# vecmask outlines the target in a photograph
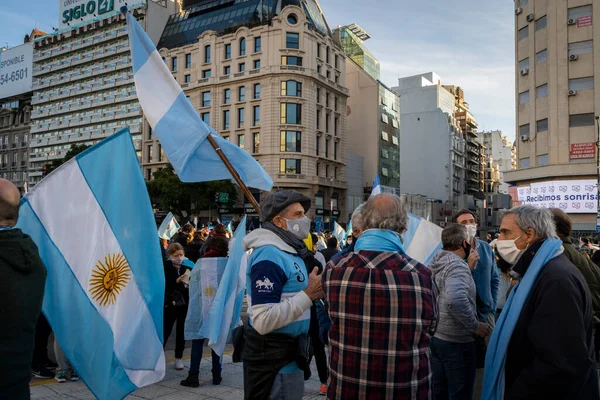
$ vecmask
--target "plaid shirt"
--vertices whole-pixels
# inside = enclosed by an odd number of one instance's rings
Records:
[[[332,321],[329,337],[330,346],[328,399],[404,399],[419,400],[432,398],[430,362],[430,338],[436,328],[438,311],[436,301],[437,293],[431,271],[425,266],[403,254],[394,252],[359,251],[328,264],[322,277],[326,308]]]

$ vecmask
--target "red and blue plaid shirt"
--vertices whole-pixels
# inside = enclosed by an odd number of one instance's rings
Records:
[[[430,338],[436,329],[438,313],[436,301],[437,293],[431,271],[422,264],[401,253],[389,252],[358,251],[327,265],[322,278],[326,308],[332,321],[329,337],[329,358],[330,374],[327,399],[402,399],[423,400],[432,398],[430,362]]]

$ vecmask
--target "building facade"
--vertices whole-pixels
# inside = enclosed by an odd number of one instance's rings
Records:
[[[597,207],[594,200],[575,204],[559,201],[538,201],[539,197],[532,195],[533,191],[555,181],[575,181],[572,188],[568,188],[568,184],[560,184],[569,190],[579,187],[585,188],[587,199],[597,194],[596,142],[598,138],[595,116],[600,115],[600,92],[594,88],[600,87],[597,74],[599,63],[597,56],[600,52],[600,30],[595,28],[595,21],[600,21],[600,8],[597,3],[590,0],[565,1],[527,0],[516,0],[515,5],[515,46],[516,62],[515,66],[516,86],[517,169],[504,174],[505,180],[518,186],[518,202],[560,207],[570,214],[576,231],[595,231]]]
[[[280,1],[236,0],[224,7],[219,1],[193,2],[189,8],[171,16],[156,47],[202,119],[222,136],[250,152],[273,179],[277,188],[294,189],[310,197],[314,202],[309,216],[327,227],[335,220],[346,221],[346,182],[345,159],[346,105],[348,94],[345,84],[346,61],[341,47],[334,37],[316,1],[312,0]],[[167,164],[160,146],[149,129],[143,141],[144,174],[148,180],[155,170]],[[259,201],[264,194],[254,192]],[[226,215],[234,210],[222,209]]]
[[[479,132],[479,138],[484,147],[484,154],[488,165],[491,158],[493,164],[496,165],[499,173],[499,183],[497,193],[508,194],[509,185],[505,182],[504,173],[512,170],[516,168],[516,154],[514,144],[500,131],[495,131]],[[485,192],[490,193],[487,186]],[[486,175],[486,181],[489,179]],[[486,169],[492,167],[486,167]]]
[[[5,102],[1,101],[0,116],[0,177],[9,180],[15,184],[19,189],[23,193],[27,191],[28,183],[27,163],[28,159],[28,148],[31,117],[31,92]]]
[[[129,128],[141,162],[141,139],[144,130],[142,112],[135,92],[125,17],[117,10],[93,21],[87,21],[35,39],[33,66],[32,124],[31,129],[29,182],[33,185],[42,179],[44,165],[54,160],[63,158],[73,144],[91,145],[123,128]],[[177,3],[172,1],[157,3],[151,1],[138,3],[139,7],[131,10],[148,32],[156,43],[162,30],[156,36],[156,27],[165,24],[167,18],[177,10]]]

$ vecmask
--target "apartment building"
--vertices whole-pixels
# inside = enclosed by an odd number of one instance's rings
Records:
[[[0,106],[0,177],[9,180],[15,184],[23,194],[27,189],[28,176],[27,172],[28,150],[31,109],[31,92],[17,98],[6,102],[2,102]]]
[[[493,131],[479,132],[479,138],[484,147],[484,154],[486,158],[486,171],[488,168],[489,161],[491,158],[493,164],[496,165],[499,173],[499,184],[497,188],[497,193],[508,194],[509,185],[505,182],[504,173],[515,169],[517,165],[516,160],[516,152],[514,144],[499,130]],[[485,192],[490,193],[487,186]],[[486,180],[490,179],[486,175]]]

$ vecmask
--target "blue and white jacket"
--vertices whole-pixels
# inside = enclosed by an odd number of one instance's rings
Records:
[[[277,333],[289,335],[295,337],[308,332],[310,324],[310,308],[313,302],[304,291],[308,285],[308,275],[304,262],[294,249],[288,245],[273,232],[263,229],[257,229],[252,232],[243,240],[244,251],[252,250],[248,260],[248,266],[246,276],[248,311],[250,323],[259,334]],[[301,371],[294,361],[281,369],[279,373],[293,373]]]

